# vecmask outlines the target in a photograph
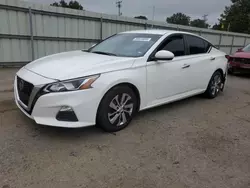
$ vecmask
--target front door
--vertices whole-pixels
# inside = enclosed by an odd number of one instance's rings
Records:
[[[162,50],[167,50],[173,52],[175,56],[173,60],[167,61],[148,61],[147,68],[147,84],[148,100],[152,102],[156,100],[166,99],[167,98],[190,91],[191,90],[190,85],[191,80],[189,78],[190,66],[189,61],[186,55],[185,45],[183,35],[177,34],[179,35],[173,35],[169,37],[157,48],[156,52]]]

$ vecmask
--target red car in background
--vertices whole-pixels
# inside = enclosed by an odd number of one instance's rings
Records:
[[[233,55],[228,56],[228,63],[229,69],[228,67],[228,72],[232,74],[237,73],[250,73],[250,44],[245,47],[241,49],[240,49]]]

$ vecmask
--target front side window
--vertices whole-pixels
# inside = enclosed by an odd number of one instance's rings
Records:
[[[162,50],[166,50],[171,52],[176,56],[174,57],[183,56],[185,55],[185,52],[184,39],[182,35],[175,35],[177,36],[172,36],[168,38],[167,39],[160,47],[158,50],[158,51]]]
[[[250,44],[248,45],[241,50],[244,52],[250,52]]]
[[[188,45],[190,55],[200,54],[205,53],[208,51],[205,49],[209,47],[207,46],[205,46],[205,41],[202,39],[194,36],[188,35],[186,35],[186,38]]]
[[[127,33],[126,33],[122,33],[124,34],[118,34],[111,37],[98,44],[89,50],[89,52],[102,54],[118,56],[127,57],[141,57],[146,54],[146,53],[152,46],[155,42],[159,40],[162,35],[150,34]]]

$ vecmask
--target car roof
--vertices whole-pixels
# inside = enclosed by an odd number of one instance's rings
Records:
[[[157,29],[153,30],[153,29],[151,30],[138,30],[130,31],[120,32],[123,33],[131,33],[146,34],[155,34],[159,35],[172,34],[188,34],[198,36],[198,35],[192,33],[179,31],[171,30],[155,30]]]
[[[133,33],[138,34],[136,33],[141,34],[153,34],[160,35],[164,35],[168,33],[170,34],[171,33],[175,33],[175,31],[167,30],[136,30],[132,31],[126,31],[121,33]]]
[[[150,30],[138,30],[130,31],[120,32],[123,33],[127,33],[142,34],[148,34],[163,35],[161,36],[165,35],[178,34],[186,34],[195,36],[201,38],[205,40],[211,44],[211,42],[210,42],[205,38],[203,37],[192,33],[179,31],[171,30],[164,30],[152,29]]]

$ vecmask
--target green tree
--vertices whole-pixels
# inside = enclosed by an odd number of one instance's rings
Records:
[[[192,20],[190,23],[190,26],[202,28],[207,28],[211,26],[205,21],[207,20],[199,19],[194,19],[196,20]]]
[[[190,17],[182,13],[178,13],[174,14],[170,17],[169,17],[165,20],[169,23],[183,25],[188,25],[186,26],[190,25]]]
[[[83,7],[79,2],[71,0],[68,4],[65,0],[60,0],[59,2],[55,2],[52,4],[50,5],[52,6],[61,7],[75,9],[79,10],[83,10]]]
[[[135,16],[137,17],[133,17],[137,19],[148,20],[146,16]]]
[[[225,30],[235,32],[250,33],[250,1],[248,0],[231,0],[232,4],[233,5],[225,7],[224,13],[222,14],[221,15],[219,20],[220,30]]]
[[[68,7],[67,1],[66,3],[64,0],[60,0],[59,2],[55,2],[52,4],[51,5],[51,6],[64,7],[64,8]]]
[[[213,25],[212,28],[212,29],[217,30],[222,30],[222,25],[219,23],[217,23]]]

